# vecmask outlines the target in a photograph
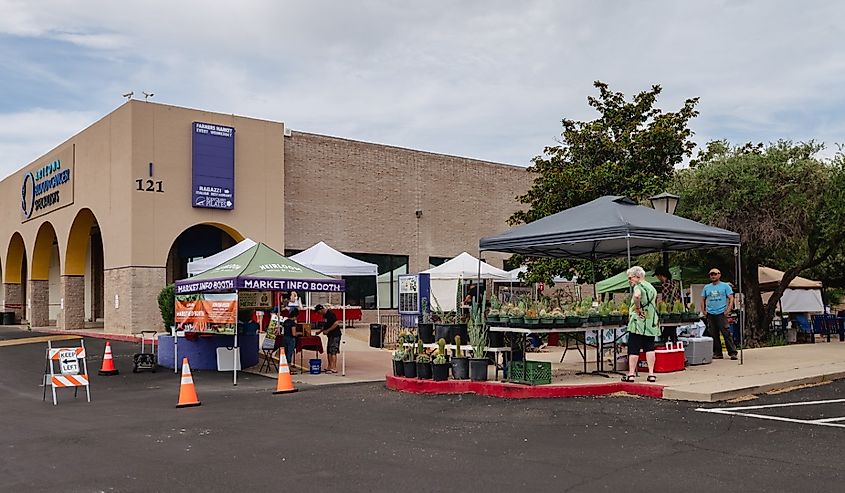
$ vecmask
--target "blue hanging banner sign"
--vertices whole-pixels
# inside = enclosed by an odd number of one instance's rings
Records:
[[[235,165],[234,154],[235,128],[209,123],[193,122],[192,135],[192,206],[196,208],[206,208],[230,210],[234,209],[234,177]]]

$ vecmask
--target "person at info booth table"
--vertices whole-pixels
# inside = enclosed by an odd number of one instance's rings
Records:
[[[648,368],[647,382],[656,382],[654,371],[656,357],[655,350],[655,337],[660,336],[660,331],[657,317],[655,301],[657,297],[657,291],[649,282],[645,281],[645,270],[639,266],[635,266],[627,270],[628,282],[633,286],[632,305],[629,315],[627,344],[629,359],[629,365],[628,374],[622,377],[623,382],[634,382],[639,358],[639,354],[641,350],[645,352]]]
[[[291,369],[291,373],[294,373],[292,368],[297,344],[297,338],[294,333],[297,323],[298,308],[294,307],[289,310],[288,317],[282,322],[281,337],[277,337],[277,345],[279,345],[279,340],[281,340],[281,345],[277,347],[283,347],[288,365]]]
[[[327,355],[327,364],[326,373],[338,373],[337,368],[337,356],[340,351],[340,347],[342,332],[337,316],[332,311],[327,309],[323,305],[319,304],[315,306],[315,311],[323,317],[323,328],[316,334],[326,334],[328,339],[326,351]]]
[[[706,324],[708,333],[713,339],[713,359],[722,359],[723,355],[720,335],[724,337],[729,356],[732,360],[736,360],[738,353],[732,337],[728,329],[728,317],[733,308],[734,298],[733,290],[729,284],[721,282],[721,273],[719,269],[713,268],[708,273],[711,283],[706,285],[702,291],[701,312],[706,315]]]

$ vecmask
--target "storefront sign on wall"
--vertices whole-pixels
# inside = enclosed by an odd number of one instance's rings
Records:
[[[25,171],[21,185],[21,202],[22,222],[41,216],[62,207],[73,203],[74,198],[73,171],[74,152],[72,146],[68,146],[54,157],[42,161],[36,166]]]
[[[192,130],[192,206],[198,208],[209,208],[230,210],[234,209],[234,139],[235,129],[231,127],[199,122],[194,122]]]

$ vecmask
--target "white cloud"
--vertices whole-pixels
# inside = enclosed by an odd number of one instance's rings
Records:
[[[27,138],[0,141],[0,155],[38,155],[122,102],[120,94],[131,89],[153,91],[160,102],[284,121],[295,129],[525,165],[559,135],[561,118],[593,118],[584,98],[595,93],[591,81],[601,79],[629,95],[658,83],[665,88],[659,107],[676,110],[687,97],[701,96],[701,116],[692,123],[698,142],[717,137],[736,141],[816,138],[829,142],[842,141],[845,99],[841,91],[845,69],[840,53],[845,5],[835,1],[806,3],[757,1],[672,2],[558,1],[476,1],[429,3],[390,1],[248,1],[231,4],[208,2],[12,2],[0,0],[0,33],[23,47],[45,40],[73,47],[85,69],[69,75],[60,60],[39,56],[0,55],[2,67],[19,68],[20,76],[59,87],[74,95],[54,108],[69,123],[82,113],[79,128],[61,127],[68,133],[39,137],[39,127]],[[0,105],[0,113],[25,114],[46,104],[35,96],[30,100]]]

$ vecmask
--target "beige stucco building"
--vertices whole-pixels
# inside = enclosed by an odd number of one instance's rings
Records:
[[[528,189],[532,178],[525,168],[286,130],[283,123],[132,100],[0,182],[0,269],[3,307],[36,327],[56,323],[60,329],[79,329],[92,322],[103,323],[107,332],[131,333],[160,327],[157,294],[166,283],[185,276],[188,260],[211,255],[247,237],[288,253],[306,248],[321,240],[344,252],[380,265],[380,279],[350,281],[349,299],[373,309],[375,289],[380,289],[382,308],[396,307],[390,295],[397,273],[419,271],[463,251],[476,252],[479,237],[505,230],[507,217],[520,206],[514,198]],[[195,121],[234,130],[234,200],[230,210],[195,207]],[[486,256],[501,266],[502,257]]]

